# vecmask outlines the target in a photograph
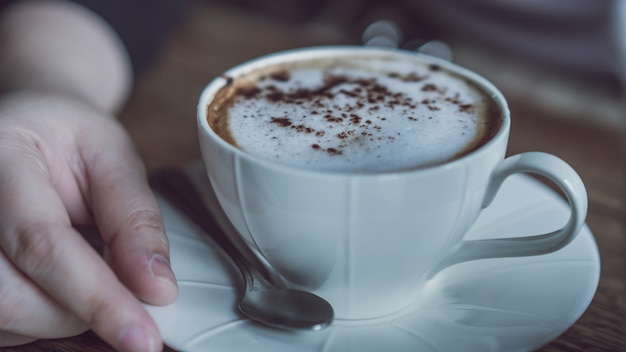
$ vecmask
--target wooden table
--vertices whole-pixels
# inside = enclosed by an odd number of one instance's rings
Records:
[[[296,28],[209,3],[197,4],[186,20],[172,35],[155,65],[139,79],[135,93],[120,118],[131,134],[149,170],[153,170],[167,166],[182,166],[199,159],[199,152],[196,138],[195,109],[198,96],[204,85],[215,76],[235,64],[260,55],[284,49],[321,44],[342,44],[350,41],[339,32],[315,25]],[[552,153],[564,159],[578,171],[585,182],[589,193],[589,210],[587,222],[595,235],[602,256],[602,272],[598,291],[591,305],[578,322],[556,340],[540,350],[545,352],[572,351],[616,352],[622,350],[625,332],[624,313],[626,302],[625,278],[623,272],[626,265],[626,238],[624,232],[624,217],[626,210],[624,199],[624,163],[619,129],[602,127],[590,122],[572,120],[554,113],[549,114],[525,101],[511,101],[513,124],[509,153],[536,150]],[[38,341],[27,345],[3,350],[19,352],[54,351],[112,351],[109,347],[90,331],[76,337],[58,340]]]

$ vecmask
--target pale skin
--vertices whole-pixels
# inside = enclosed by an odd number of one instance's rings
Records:
[[[162,341],[157,327],[142,304],[164,305],[173,302],[178,292],[175,279],[169,265],[169,247],[158,205],[146,181],[145,169],[128,136],[114,115],[123,104],[131,88],[132,74],[126,51],[114,32],[96,15],[76,5],[60,1],[20,1],[0,16],[0,346],[24,344],[37,339],[69,337],[90,329],[119,351],[158,351],[162,349]],[[75,228],[93,224],[97,226],[105,248],[103,254],[94,249]]]

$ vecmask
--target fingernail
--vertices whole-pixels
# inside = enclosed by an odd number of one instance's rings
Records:
[[[176,279],[169,262],[163,255],[157,254],[151,257],[149,261],[149,266],[152,276],[158,279],[165,280],[175,286],[177,286]]]
[[[119,336],[119,342],[121,346],[123,351],[146,352],[156,352],[160,351],[154,338],[148,334],[143,329],[136,327],[132,327],[123,330]]]

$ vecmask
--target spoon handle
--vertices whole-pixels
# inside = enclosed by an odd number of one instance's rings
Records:
[[[177,209],[190,218],[201,230],[218,244],[237,266],[247,282],[246,286],[250,288],[253,273],[250,271],[256,269],[263,278],[282,287],[282,281],[264,265],[260,261],[253,252],[245,247],[236,245],[219,225],[212,213],[207,207],[199,191],[183,170],[167,168],[149,174],[149,182],[153,189],[164,197]]]

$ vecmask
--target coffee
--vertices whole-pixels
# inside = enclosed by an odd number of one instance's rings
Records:
[[[236,77],[224,77],[227,82],[207,108],[208,121],[212,128],[222,139],[251,154],[283,164],[327,171],[374,172],[417,168],[446,162],[467,154],[487,142],[499,129],[502,114],[499,107],[485,91],[471,81],[433,62],[418,56],[381,55],[368,57],[317,58],[293,62],[284,62],[248,72]]]

